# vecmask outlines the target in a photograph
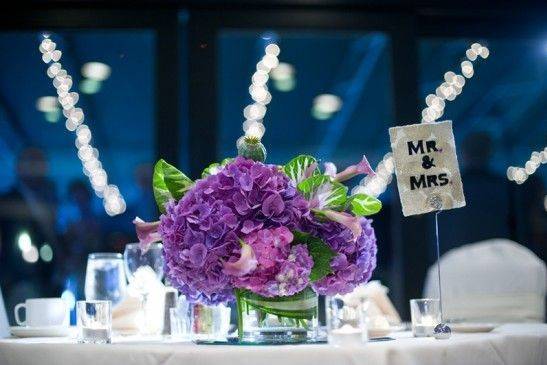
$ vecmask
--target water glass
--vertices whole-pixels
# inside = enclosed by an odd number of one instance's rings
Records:
[[[127,244],[124,251],[124,261],[125,269],[130,285],[130,289],[140,296],[141,304],[141,316],[138,325],[140,334],[154,334],[159,327],[156,316],[148,310],[148,297],[151,292],[156,290],[161,285],[161,280],[163,277],[163,257],[162,252],[163,246],[158,243],[150,245],[147,251],[143,251],[137,242],[132,244]]]
[[[147,251],[141,250],[139,243],[133,243],[131,244],[127,244],[124,251],[124,260],[125,268],[129,282],[135,284],[135,289],[139,291],[142,295],[145,295],[147,291],[148,277],[148,272],[154,273],[155,279],[160,280],[163,278],[163,259],[162,252],[163,246],[158,243],[150,245]]]
[[[177,299],[177,305],[173,308],[169,308],[169,317],[170,322],[171,336],[173,339],[186,340],[191,340],[192,336],[191,309],[193,305],[182,295]]]
[[[368,334],[366,326],[363,308],[361,301],[352,299],[348,296],[338,295],[334,297],[327,297],[326,301],[327,316],[328,343],[337,346],[347,346],[360,345],[368,341]]]
[[[126,292],[126,278],[123,263],[123,256],[118,253],[91,253],[88,258],[85,282],[85,296],[86,300],[111,300],[113,307],[124,299]]]
[[[440,303],[438,299],[412,299],[410,302],[412,329],[413,335],[416,337],[428,337],[433,336],[435,326],[441,322]]]
[[[177,308],[169,308],[170,316],[170,326],[171,332],[170,334],[172,339],[183,340],[191,340],[192,336],[190,315],[189,315],[188,311],[184,312]]]
[[[110,301],[97,301],[77,301],[77,318],[78,340],[79,343],[85,343],[102,344],[111,343],[112,314],[111,303]]]
[[[198,340],[225,340],[228,334],[230,326],[230,319],[231,309],[222,304],[212,306],[208,306],[199,304],[190,305],[190,311],[192,334],[193,339]]]

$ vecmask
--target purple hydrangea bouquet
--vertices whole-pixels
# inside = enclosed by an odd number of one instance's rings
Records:
[[[359,174],[374,174],[365,157],[357,164],[337,173],[333,163],[326,163],[322,172],[315,157],[304,155],[298,156],[282,166],[263,163],[266,151],[259,140],[246,136],[239,144],[238,157],[213,164],[204,170],[200,179],[193,181],[173,166],[161,159],[155,166],[153,184],[154,195],[162,214],[158,222],[148,223],[137,218],[135,222],[139,240],[144,247],[153,242],[162,241],[166,278],[191,301],[208,305],[237,301],[238,333],[240,339],[255,341],[274,340],[284,342],[312,338],[318,325],[318,295],[345,294],[369,280],[376,265],[376,236],[370,220],[364,217],[378,212],[382,205],[376,198],[363,194],[348,195],[348,188],[341,183]]]

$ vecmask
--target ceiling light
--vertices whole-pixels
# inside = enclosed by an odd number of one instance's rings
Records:
[[[319,112],[324,113],[334,113],[341,109],[342,104],[342,100],[338,96],[331,94],[321,94],[314,98],[313,102],[314,106]]]
[[[284,80],[289,79],[293,77],[295,72],[294,68],[291,64],[287,63],[281,62],[272,70],[270,74],[272,79],[275,80]]]
[[[22,252],[29,251],[32,246],[32,241],[30,236],[28,232],[22,231],[19,235],[17,239],[17,243],[19,248]]]
[[[48,244],[46,243],[40,247],[39,254],[40,258],[45,262],[51,262],[53,258],[53,252],[52,247]]]
[[[79,89],[82,93],[87,94],[95,94],[100,91],[102,84],[102,82],[94,79],[82,79],[79,85]]]
[[[29,263],[35,263],[38,261],[39,257],[38,249],[34,246],[29,246],[31,247],[27,250],[22,252],[22,256],[24,260],[25,261]]]
[[[98,81],[103,81],[109,78],[111,72],[111,68],[107,64],[100,62],[88,62],[83,65],[81,69],[81,73],[84,78],[90,79]]]
[[[57,97],[51,96],[44,96],[39,98],[38,98],[36,102],[36,107],[38,111],[45,112],[51,112],[55,111],[59,109],[59,106],[57,101]]]

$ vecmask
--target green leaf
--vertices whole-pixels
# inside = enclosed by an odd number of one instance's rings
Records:
[[[357,216],[368,216],[379,212],[382,207],[382,203],[377,199],[373,197],[366,194],[355,194],[348,199],[349,205],[353,214]]]
[[[222,166],[218,163],[213,163],[208,166],[208,167],[204,169],[201,175],[201,178],[204,178],[211,175],[216,175],[220,169],[221,167]]]
[[[301,183],[305,178],[305,174],[308,168],[313,164],[317,162],[313,156],[305,155],[299,155],[287,163],[283,168],[283,170],[288,177],[297,184]],[[319,168],[317,167],[312,171],[312,176],[319,175],[320,173]]]
[[[223,159],[220,163],[220,165],[224,167],[225,166],[230,163],[234,161],[234,158],[227,158]]]
[[[309,287],[307,287],[300,292],[291,296],[268,297],[264,297],[247,290],[236,289],[235,291],[238,304],[238,316],[243,312],[243,308],[247,306],[259,311],[281,317],[296,319],[311,319],[317,317],[318,303],[318,295]]]
[[[323,209],[327,208],[334,209],[340,209],[344,208],[347,200],[347,194],[348,188],[339,182],[333,181],[328,175],[317,175],[306,179],[298,184],[297,188],[304,196],[308,200],[314,202],[314,207],[318,209]]]
[[[315,191],[322,185],[331,182],[330,176],[324,175],[316,175],[303,180],[297,185],[297,189],[303,194],[306,199],[311,199]]]
[[[309,252],[314,262],[310,275],[310,281],[314,282],[323,278],[332,272],[330,264],[332,259],[336,256],[336,253],[322,240],[307,233],[299,231],[293,231],[294,239],[293,243],[298,244],[306,244]]]
[[[216,175],[220,170],[223,167],[234,160],[234,158],[224,158],[220,163],[216,163],[216,162],[209,165],[208,167],[204,169],[201,175],[201,179],[211,175]]]
[[[180,171],[162,159],[160,159],[156,164],[154,168],[153,181],[153,189],[156,202],[161,212],[165,213],[165,204],[171,199],[180,199],[193,185],[193,181],[190,179]]]

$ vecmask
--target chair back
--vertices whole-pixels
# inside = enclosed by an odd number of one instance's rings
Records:
[[[532,252],[518,243],[505,239],[491,239],[455,248],[441,257],[442,285],[444,320],[479,322],[543,322],[545,318],[545,302],[547,269],[545,263]],[[437,266],[433,265],[428,272],[424,289],[424,297],[438,298]]]
[[[0,338],[5,338],[10,336],[9,324],[6,309],[3,298],[2,293],[0,287]]]

